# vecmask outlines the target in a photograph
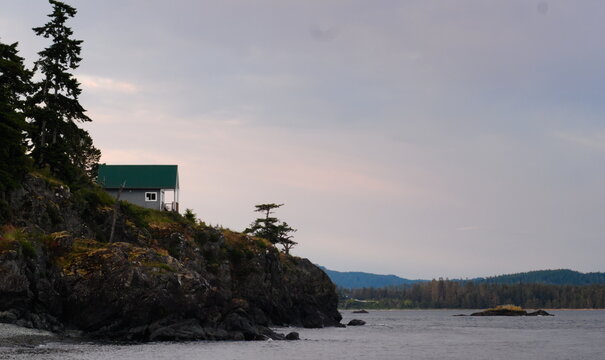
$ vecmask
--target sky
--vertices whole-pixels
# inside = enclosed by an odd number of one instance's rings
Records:
[[[542,269],[569,268],[585,272],[605,270],[605,165],[605,49],[603,45],[605,1],[486,1],[238,0],[204,1],[114,0],[69,2],[79,12],[69,23],[77,39],[84,40],[81,65],[74,73],[83,86],[80,101],[93,121],[85,125],[107,164],[179,164],[181,209],[190,208],[206,223],[241,231],[253,221],[255,203],[284,203],[275,215],[297,229],[293,253],[334,270],[393,274],[408,278],[467,278]],[[30,28],[44,24],[51,7],[46,1],[0,0],[0,42],[19,42],[20,53],[30,66],[49,40],[36,37]]]

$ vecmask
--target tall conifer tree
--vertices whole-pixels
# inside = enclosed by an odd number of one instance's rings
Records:
[[[276,217],[269,216],[275,212],[273,210],[283,206],[283,204],[268,203],[270,204],[263,204],[255,205],[256,211],[264,214],[264,217],[258,218],[250,225],[251,226],[243,231],[245,233],[264,238],[274,244],[278,244],[282,245],[285,253],[288,254],[291,248],[298,244],[297,242],[293,241],[293,237],[291,234],[298,230],[292,228],[285,222],[280,222]]]
[[[72,39],[73,31],[65,25],[67,20],[76,14],[76,9],[59,1],[49,0],[54,9],[50,15],[50,21],[41,27],[32,28],[36,34],[52,40],[52,44],[39,53],[40,58],[35,63],[35,70],[41,72],[42,80],[36,83],[36,90],[32,98],[33,105],[31,114],[33,129],[31,138],[34,146],[32,156],[39,167],[49,166],[55,175],[71,182],[77,181],[93,169],[100,156],[100,151],[93,146],[92,140],[86,131],[78,127],[77,123],[91,121],[78,99],[81,92],[79,81],[68,71],[77,69],[81,60],[80,54],[82,40]]]
[[[23,63],[23,58],[18,56],[17,43],[9,45],[0,42],[0,162],[0,196],[4,197],[5,192],[18,186],[23,175],[27,172],[29,165],[29,159],[26,155],[26,146],[24,132],[27,126],[25,119],[25,99],[31,88],[31,72],[26,69]]]

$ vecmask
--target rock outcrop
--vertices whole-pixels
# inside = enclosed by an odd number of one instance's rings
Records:
[[[300,340],[300,337],[298,332],[289,332],[285,337],[286,340]]]
[[[535,310],[537,311],[527,313],[526,316],[554,316],[554,315],[547,312],[543,310]]]
[[[509,306],[499,306],[495,308],[489,309],[471,314],[470,316],[554,316],[543,310],[538,310],[534,312],[529,313],[525,310],[517,306],[507,305]]]
[[[121,202],[113,243],[107,243],[113,210],[111,202],[100,189],[82,189],[74,194],[66,186],[50,182],[39,177],[30,176],[22,188],[9,198],[11,222],[0,228],[0,322],[59,332],[72,329],[90,337],[142,341],[210,339],[256,340],[270,338],[281,339],[285,337],[270,330],[269,326],[297,326],[314,328],[340,325],[335,288],[325,273],[307,260],[282,254],[267,241],[242,234],[191,223],[176,214],[154,212]]]
[[[358,319],[351,319],[347,325],[348,326],[362,326],[366,324],[366,322],[362,320]]]

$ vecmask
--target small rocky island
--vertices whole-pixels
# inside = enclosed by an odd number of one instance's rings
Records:
[[[269,328],[276,326],[292,326],[312,328],[340,325],[341,315],[337,310],[338,298],[334,285],[323,271],[307,260],[283,253],[267,240],[189,220],[178,213],[146,209],[124,202],[115,203],[114,199],[97,186],[88,186],[73,190],[61,182],[43,175],[33,173],[26,176],[21,186],[9,193],[4,204],[3,223],[0,227],[0,322],[61,333],[74,333],[93,338],[136,341],[187,340],[254,340],[287,338]],[[113,242],[108,240],[116,212]],[[287,339],[297,339],[299,334],[291,333]]]
[[[492,308],[478,312],[473,313],[469,316],[555,316],[550,314],[543,310],[537,310],[533,312],[528,312],[520,307],[512,305],[502,305]]]

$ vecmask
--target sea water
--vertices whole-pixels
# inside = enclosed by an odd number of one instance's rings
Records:
[[[297,330],[300,334],[301,341],[213,342],[204,341],[192,342],[171,342],[136,344],[108,344],[64,339],[45,332],[0,324],[0,359],[127,359],[131,360],[168,359],[268,359],[348,359],[488,359],[492,360],[531,359],[587,359],[594,360],[605,359],[605,311],[552,311],[555,317],[458,317],[453,315],[473,312],[468,310],[406,310],[402,311],[371,311],[367,314],[354,314],[350,311],[342,311],[345,323],[354,318],[362,319],[368,323],[364,326],[341,328],[311,329],[288,328],[276,329],[284,333]]]

